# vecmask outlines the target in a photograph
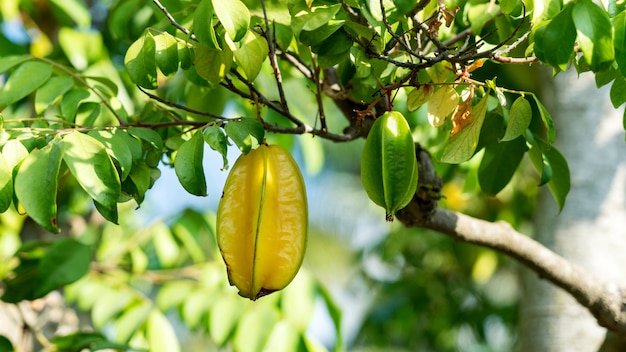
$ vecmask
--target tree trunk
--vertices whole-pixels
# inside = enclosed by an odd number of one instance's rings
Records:
[[[622,110],[613,109],[609,99],[609,85],[598,90],[595,86],[593,75],[588,73],[578,77],[572,70],[559,74],[552,83],[544,82],[546,91],[542,100],[553,116],[558,133],[556,145],[568,161],[571,173],[571,189],[563,210],[559,215],[556,204],[546,190],[542,191],[535,220],[535,238],[564,257],[600,278],[621,284],[626,284],[626,147],[622,122]],[[585,352],[598,351],[606,336],[606,329],[599,326],[588,310],[576,302],[570,294],[539,278],[535,273],[524,270],[525,293],[523,298],[520,327],[520,351],[575,351]],[[619,338],[611,338],[606,341],[625,341]],[[626,346],[614,350],[626,351]]]

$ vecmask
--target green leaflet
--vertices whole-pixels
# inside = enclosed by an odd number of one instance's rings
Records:
[[[46,63],[35,61],[29,61],[22,64],[15,69],[9,77],[7,81],[0,90],[0,110],[22,99],[34,91],[48,80],[52,73],[52,67]]]
[[[0,153],[0,213],[5,212],[10,206],[12,201],[13,193],[13,188],[12,167],[11,167],[2,153]]]
[[[233,53],[226,45],[223,50],[214,49],[204,45],[198,45],[195,50],[194,65],[198,75],[213,85],[218,85],[227,73],[229,72],[233,62]]]
[[[576,37],[576,31],[572,17],[572,4],[565,7],[559,14],[546,25],[537,28],[535,33],[534,40],[535,53],[539,59],[549,64],[558,70],[565,70],[569,61],[573,54]]]
[[[174,162],[175,172],[182,186],[191,194],[199,196],[207,196],[207,187],[203,164],[204,141],[202,132],[196,132],[191,138],[183,143],[178,150]]]
[[[89,246],[71,238],[64,238],[52,243],[39,263],[37,273],[37,279],[38,283],[37,288],[34,293],[35,297],[41,297],[52,291],[77,280],[86,275],[89,269],[89,264],[91,260],[91,250]]]
[[[546,183],[556,202],[560,211],[562,210],[571,184],[569,167],[566,160],[560,152],[554,147],[536,137],[533,138],[532,147],[529,153],[532,162],[538,172],[541,172],[541,185]]]
[[[248,30],[250,23],[250,14],[248,9],[244,3],[239,0],[231,0],[227,1],[219,0],[211,0],[214,11],[222,25],[233,42],[237,42],[244,38]]]
[[[613,27],[609,18],[608,14],[591,0],[578,0],[573,3],[572,17],[577,33],[577,40],[586,62],[592,71],[599,71],[609,66],[615,58],[613,39]]]
[[[259,73],[264,62],[268,55],[268,46],[267,41],[263,37],[256,33],[251,31],[245,37],[242,41],[242,46],[233,52],[234,59],[238,66],[243,72],[245,76],[249,81],[253,81]]]
[[[178,49],[178,43],[175,37],[174,37],[168,33],[154,33],[150,32],[154,39],[155,43],[155,57],[156,65],[163,74],[167,76],[176,72],[177,72],[179,64]]]
[[[66,147],[66,151],[63,158],[70,171],[84,190],[100,205],[108,209],[115,209],[121,192],[120,178],[110,157],[106,150],[105,146],[96,139],[88,135],[75,131],[64,136],[63,141]]]
[[[59,172],[64,152],[64,145],[57,138],[41,149],[33,150],[22,162],[15,177],[14,187],[16,196],[24,210],[33,220],[46,229],[51,232],[56,233],[60,232],[57,223],[57,210],[56,197],[57,193]]]
[[[154,39],[150,34],[146,33],[129,47],[124,58],[124,63],[130,77],[133,82],[142,87],[149,89],[155,89],[157,86],[157,65],[155,56],[156,52],[156,44]]]
[[[229,143],[227,138],[222,128],[214,124],[205,128],[202,133],[205,141],[212,149],[218,152],[222,155],[223,163],[222,171],[228,169],[229,165],[227,157],[227,151]]]
[[[214,19],[215,11],[211,0],[201,0],[194,12],[193,32],[200,43],[211,48],[218,49],[222,49],[217,39],[214,27]]]
[[[65,94],[72,87],[74,83],[71,77],[65,76],[51,77],[46,83],[37,90],[35,97],[35,109],[37,114],[40,115],[59,97]]]
[[[246,154],[251,150],[253,146],[263,142],[265,131],[261,123],[255,119],[249,118],[243,118],[239,120],[230,121],[225,125],[224,129],[229,138],[233,141],[244,154]]]
[[[146,337],[150,346],[151,351],[158,352],[177,352],[181,351],[179,341],[171,324],[165,316],[157,309],[153,307],[148,317],[146,323]]]
[[[486,146],[482,160],[478,170],[478,179],[481,189],[486,193],[490,195],[496,195],[508,184],[516,170],[522,159],[526,150],[526,143],[524,138],[521,136],[511,141],[500,143],[492,143]]]
[[[502,137],[501,141],[507,141],[512,140],[524,134],[530,123],[532,118],[532,109],[529,102],[523,97],[519,97],[513,103],[509,111],[509,119],[504,137]]]
[[[128,175],[132,167],[133,159],[131,148],[127,142],[129,140],[121,135],[128,133],[123,130],[115,129],[117,130],[93,130],[88,133],[89,135],[97,140],[105,146],[107,152],[115,161],[120,171],[120,177],[123,181]]]
[[[415,153],[415,148],[410,128],[404,117],[399,112],[387,112],[376,120],[371,128],[363,149],[361,164],[361,177],[362,183],[370,199],[376,204],[385,208],[387,220],[392,222],[394,213],[408,204],[412,198],[417,187],[417,163]]]

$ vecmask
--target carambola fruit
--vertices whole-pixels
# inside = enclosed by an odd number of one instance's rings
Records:
[[[386,210],[386,221],[392,221],[395,212],[405,207],[412,199],[417,186],[418,171],[414,143],[409,125],[400,112],[386,112],[376,119],[369,132],[363,150],[361,164],[361,178],[363,186],[372,201]]]
[[[306,193],[303,178],[296,163],[287,150],[279,146],[262,144],[256,149],[238,158],[227,178],[217,214],[217,237],[219,249],[226,264],[230,284],[238,287],[240,295],[253,300],[286,287],[296,275],[301,265],[306,245],[308,218]]]

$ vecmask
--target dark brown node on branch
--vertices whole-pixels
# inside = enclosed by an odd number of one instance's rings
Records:
[[[442,178],[437,175],[430,153],[418,144],[416,144],[416,156],[418,164],[418,184],[416,192],[411,202],[404,208],[395,213],[396,218],[407,227],[414,227],[428,222],[437,208],[438,202],[442,198],[441,191],[443,184]]]

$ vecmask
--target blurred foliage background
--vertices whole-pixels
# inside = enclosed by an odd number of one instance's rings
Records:
[[[515,348],[519,297],[518,266],[494,252],[455,242],[439,234],[385,223],[383,210],[371,204],[360,185],[358,164],[363,141],[336,144],[309,136],[269,135],[268,140],[290,148],[305,172],[312,222],[304,268],[288,289],[253,303],[238,297],[228,282],[214,239],[215,208],[226,176],[219,154],[207,148],[205,160],[210,195],[202,200],[188,195],[180,186],[166,160],[160,166],[162,173],[139,210],[132,204],[121,212],[120,226],[107,223],[94,213],[89,197],[68,177],[61,180],[59,220],[64,229],[63,234],[93,248],[88,275],[61,291],[66,305],[77,312],[77,322],[46,327],[32,322],[27,325],[41,347],[69,351],[78,346],[101,348],[202,351],[217,350],[258,351],[345,350],[358,351],[509,351]],[[42,56],[94,75],[104,75],[119,83],[119,95],[123,103],[140,111],[148,103],[145,96],[138,94],[125,75],[123,63],[124,52],[149,24],[167,29],[169,24],[149,1],[2,0],[1,7],[0,57],[24,53]],[[441,206],[493,221],[505,220],[524,233],[532,233],[528,222],[533,212],[538,180],[526,159],[511,183],[496,198],[482,195],[476,178],[480,153],[463,166],[437,165],[445,181]],[[12,210],[0,215],[0,274],[4,288],[29,286],[27,282],[15,282],[17,264],[37,254],[34,244],[58,240]],[[195,86],[174,78],[162,90],[165,97],[204,111],[226,111],[225,115],[246,116],[253,108],[248,103],[234,100],[227,92]],[[533,70],[494,66],[480,72],[498,79],[500,86],[536,92]],[[395,108],[405,113],[415,131],[415,139],[425,146],[444,137],[444,133],[428,127],[424,109],[408,114],[402,92],[394,99]],[[316,110],[305,81],[285,70],[284,79],[289,98],[299,102],[293,106],[303,112]],[[345,123],[334,106],[327,104],[330,130],[340,130]],[[8,320],[0,325],[1,334],[12,338],[23,327]],[[260,86],[273,84],[269,68],[257,79]],[[173,14],[182,8],[181,1],[162,1]],[[228,152],[232,163],[239,153],[235,147]],[[28,111],[17,109],[4,113],[15,116]],[[30,309],[39,315],[44,313],[31,302]]]

